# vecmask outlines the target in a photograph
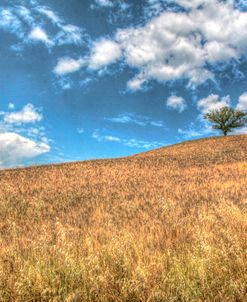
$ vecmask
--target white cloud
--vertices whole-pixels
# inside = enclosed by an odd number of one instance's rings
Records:
[[[97,140],[99,142],[119,142],[121,141],[120,138],[116,137],[117,136],[105,135],[100,135],[97,131],[93,132],[92,137],[92,138]]]
[[[34,42],[38,42],[43,43],[47,46],[52,47],[56,45],[64,45],[66,44],[81,45],[85,37],[88,38],[81,28],[72,24],[68,24],[52,10],[46,6],[39,6],[38,4],[30,3],[29,7],[22,5],[15,5],[4,8],[0,6],[0,28],[8,32],[15,34],[22,42],[18,45],[12,45],[12,49],[20,51],[22,49],[24,49],[24,45]],[[49,25],[51,34],[49,37],[46,30]]]
[[[17,6],[16,9],[16,13],[20,18],[22,20],[30,26],[32,26],[34,23],[35,22],[31,12],[29,9],[23,6]]]
[[[206,2],[210,3],[208,2],[214,2],[211,0],[177,0],[176,2],[182,6],[186,8],[196,8],[203,4],[207,3]]]
[[[85,60],[81,58],[80,58],[77,60],[71,58],[65,57],[59,59],[57,64],[53,71],[58,75],[63,75],[75,72],[79,70],[84,64],[85,66]]]
[[[154,141],[147,141],[135,139],[125,139],[122,141],[123,145],[133,148],[137,148],[149,150],[147,149],[153,149],[165,146],[166,145],[162,142]]]
[[[231,102],[230,96],[225,96],[221,98],[219,95],[211,94],[211,95],[198,101],[197,106],[200,111],[204,114],[212,110],[217,110],[221,108],[226,106],[230,106]]]
[[[115,136],[109,135],[103,135],[99,134],[98,130],[97,130],[93,132],[92,137],[94,139],[98,141],[99,142],[111,142],[120,143],[125,146],[132,148],[149,149],[151,149],[161,147],[165,145],[163,142],[153,141],[147,141],[135,139],[130,139],[120,138]]]
[[[146,82],[146,80],[140,76],[138,76],[134,78],[129,81],[128,80],[127,86],[130,90],[135,91],[140,90],[145,82]]]
[[[53,23],[57,24],[62,22],[62,21],[58,15],[50,9],[48,7],[42,6],[40,6],[36,8],[37,11],[42,14],[49,18]]]
[[[83,41],[83,30],[80,28],[76,26],[69,24],[65,25],[60,25],[60,27],[62,30],[57,34],[56,39],[57,43],[60,45],[68,44],[81,45]]]
[[[32,30],[29,35],[29,39],[36,41],[39,41],[45,43],[47,45],[53,45],[52,39],[51,41],[48,36],[44,30],[38,26],[33,29]]]
[[[197,107],[200,112],[197,119],[195,123],[191,123],[190,126],[184,129],[179,128],[178,133],[184,137],[182,138],[190,139],[190,138],[206,136],[213,133],[217,133],[213,128],[212,130],[211,124],[203,118],[203,115],[212,110],[217,110],[221,108],[226,106],[231,108],[231,99],[229,95],[221,97],[220,95],[212,94],[207,97],[199,100],[197,103]],[[245,111],[247,108],[247,93],[243,93],[239,98],[237,106],[236,104],[236,109]],[[234,129],[231,134],[247,134],[247,127],[243,127],[238,129]]]
[[[232,133],[233,135],[236,134],[247,134],[247,127],[241,127],[243,128],[235,129],[234,130]]]
[[[187,9],[184,11],[169,11],[159,12],[159,16],[153,18],[143,26],[131,27],[118,30],[115,37],[112,41],[107,40],[106,51],[100,42],[96,42],[93,48],[91,57],[90,66],[93,69],[97,69],[114,62],[122,56],[126,64],[137,71],[136,76],[128,82],[128,89],[135,90],[141,89],[143,84],[149,81],[154,80],[162,83],[181,79],[187,80],[190,87],[196,86],[201,84],[208,80],[214,80],[215,76],[211,68],[219,63],[237,60],[246,54],[247,48],[247,32],[243,29],[247,27],[247,12],[240,11],[234,7],[234,1],[229,0],[227,1],[211,0],[207,1],[199,0],[172,0],[169,2],[176,2]],[[157,6],[158,1],[148,1]]]
[[[102,39],[94,43],[91,53],[89,61],[89,67],[92,69],[99,69],[105,66],[115,62],[121,57],[121,50],[120,46],[116,43],[110,40],[106,39]]]
[[[136,116],[135,114],[131,113],[125,113],[123,114],[119,114],[118,116],[111,118],[106,118],[106,120],[114,123],[127,124],[135,124],[139,126],[146,126],[148,121],[148,118],[144,117]]]
[[[178,128],[178,133],[185,139],[189,139],[201,137],[209,135],[212,133],[213,133],[213,129],[211,128],[209,124],[205,123],[205,121],[204,121],[199,124],[201,125],[195,125],[193,122],[185,129]]]
[[[113,5],[112,1],[108,0],[95,0],[95,3],[100,6],[105,7],[112,7]]]
[[[50,147],[47,143],[43,142],[37,142],[35,141],[15,133],[9,132],[4,133],[0,133],[0,146],[1,144],[0,153],[0,167],[6,167],[15,166],[21,164],[24,160],[28,160],[36,157],[44,153],[49,152]]]
[[[36,108],[31,104],[27,104],[19,111],[13,111],[15,108],[14,104],[10,103],[8,107],[10,111],[6,112],[0,112],[0,167],[7,167],[19,165],[25,161],[33,158],[37,156],[50,151],[50,141],[45,135],[45,129],[42,125],[37,126],[36,123],[40,122],[43,118],[43,116],[40,112],[40,110]]]
[[[171,109],[176,110],[180,113],[181,113],[186,109],[187,105],[185,100],[183,99],[185,98],[180,97],[173,95],[175,96],[171,96],[167,99],[167,103],[166,103],[168,108]]]
[[[5,123],[21,125],[22,124],[29,123],[33,123],[41,121],[43,117],[41,113],[39,112],[37,108],[36,108],[31,104],[26,104],[21,111],[17,112],[4,113],[4,117],[3,119]]]
[[[85,132],[84,128],[77,128],[77,133],[79,134],[83,134]]]
[[[238,103],[236,109],[246,112],[247,110],[247,92],[243,93],[239,98]]]
[[[146,116],[137,115],[134,113],[124,113],[120,114],[115,117],[109,118],[105,118],[105,120],[115,123],[124,124],[132,124],[140,126],[150,126],[162,128],[165,128],[165,126],[163,122],[162,121],[158,121],[152,120],[148,117]]]
[[[210,63],[214,63],[219,62],[226,61],[230,59],[237,59],[238,57],[238,51],[230,46],[228,46],[223,43],[215,41],[213,41],[211,42],[206,43],[205,47],[206,57],[208,62]]]
[[[24,36],[22,23],[18,16],[17,16],[13,13],[11,9],[5,9],[0,7],[0,29],[3,29],[12,33],[16,34],[19,38],[23,38],[23,36]]]
[[[13,108],[14,110],[15,106],[13,103],[9,103],[8,105],[8,109],[12,110]]]

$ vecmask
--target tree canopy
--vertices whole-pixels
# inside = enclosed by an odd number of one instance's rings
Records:
[[[247,123],[247,117],[246,119],[247,113],[245,113],[245,112],[231,108],[226,106],[216,110],[212,110],[204,115],[204,119],[208,120],[209,121],[213,124],[213,129],[216,129],[222,131],[225,136],[234,129],[242,127]]]

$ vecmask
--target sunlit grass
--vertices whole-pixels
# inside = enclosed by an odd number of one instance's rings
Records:
[[[192,142],[150,152],[138,156],[115,160],[95,161],[56,166],[40,167],[0,172],[0,301],[46,301],[84,301],[107,302],[127,301],[131,302],[210,301],[247,301],[247,136],[238,136]]]

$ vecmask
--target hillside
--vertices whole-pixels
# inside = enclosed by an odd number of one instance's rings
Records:
[[[13,301],[92,301],[98,302],[135,301],[163,302],[168,301],[247,301],[247,135],[196,140],[162,148],[120,159],[97,160],[58,165],[53,165],[0,171],[0,302]]]

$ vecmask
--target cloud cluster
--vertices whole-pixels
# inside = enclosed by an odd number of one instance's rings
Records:
[[[151,14],[144,24],[137,26],[130,26],[123,29],[118,29],[113,37],[101,37],[93,43],[86,43],[90,46],[86,57],[73,58],[67,55],[59,59],[54,69],[54,73],[61,76],[77,71],[84,67],[89,69],[89,71],[102,69],[120,60],[135,71],[136,75],[128,81],[127,85],[130,90],[139,90],[147,83],[153,80],[162,83],[169,81],[184,80],[188,81],[188,87],[198,86],[208,80],[215,80],[215,68],[222,63],[238,62],[239,59],[246,55],[247,47],[247,13],[239,9],[234,0],[171,0],[167,1],[161,0],[147,0],[148,7],[152,7],[157,13]],[[5,7],[0,7],[0,29],[13,33],[24,43],[41,43],[50,48],[66,44],[81,46],[84,40],[91,40],[80,27],[70,24],[66,24],[64,20],[48,7],[31,3],[27,5],[16,5]],[[107,8],[118,6],[121,10],[129,6],[123,1],[95,0],[95,5]],[[175,5],[176,9],[170,9]]]
[[[23,107],[20,111],[12,111],[16,107],[12,103],[8,106],[11,111],[7,112],[0,112],[0,167],[9,167],[16,166],[22,163],[23,161],[32,159],[42,154],[50,151],[49,141],[46,137],[42,126],[35,125],[43,119],[43,115],[41,114],[39,109],[35,108],[32,104],[28,104]]]
[[[31,104],[26,104],[21,110],[16,112],[12,112],[2,113],[4,122],[7,123],[11,124],[15,124],[19,125],[27,123],[33,123],[41,121],[43,118],[42,114],[41,114],[37,108],[36,108]],[[11,105],[10,108],[12,107]]]
[[[74,59],[69,57],[59,58],[57,64],[53,70],[58,76],[62,76],[80,70],[83,66],[87,66],[90,70],[97,70],[102,68],[117,61],[121,56],[121,48],[117,43],[112,41],[108,39],[101,39],[94,43],[90,53],[89,58],[84,58]]]
[[[227,62],[239,59],[246,54],[247,46],[247,32],[244,30],[247,26],[247,13],[239,10],[235,8],[233,0],[228,0],[224,1],[214,0],[205,1],[201,0],[179,0],[174,1],[186,10],[172,11],[166,11],[155,17],[143,26],[120,29],[117,32],[114,39],[103,40],[94,44],[91,51],[91,55],[88,63],[91,68],[96,69],[102,68],[122,58],[129,67],[139,71],[135,77],[128,82],[128,87],[132,90],[137,90],[141,88],[144,83],[153,80],[163,83],[167,81],[171,81],[183,79],[188,80],[189,86],[196,86],[201,84],[208,80],[214,80],[214,74],[211,67],[215,67],[218,63]]]

